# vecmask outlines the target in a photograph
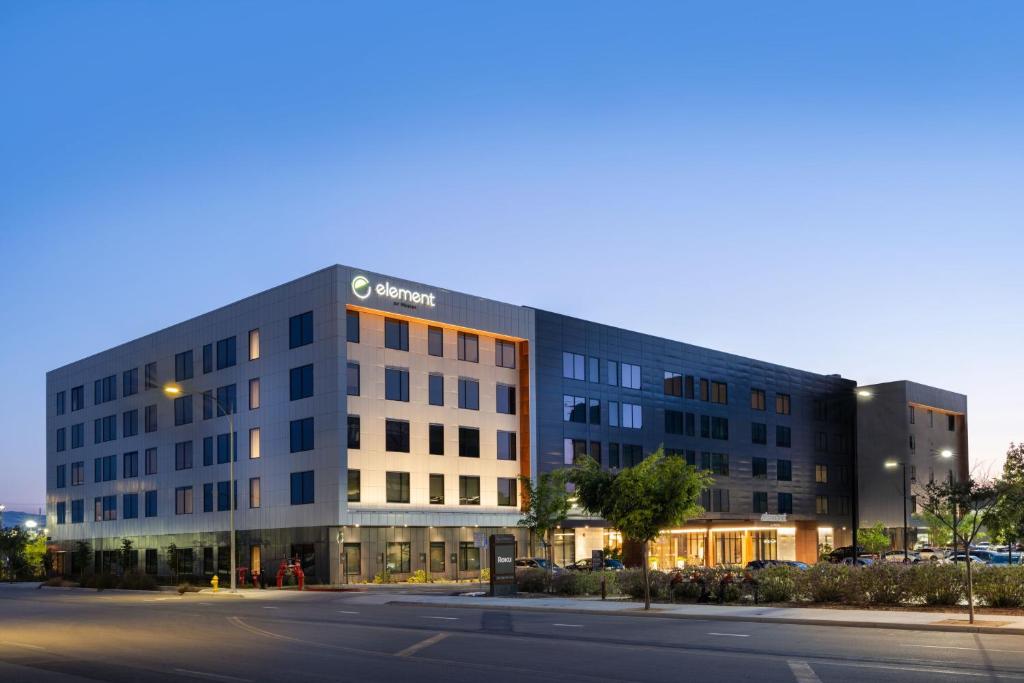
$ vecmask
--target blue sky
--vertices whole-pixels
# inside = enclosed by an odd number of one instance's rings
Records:
[[[1024,134],[1024,5],[1009,2],[791,3],[586,3],[85,3],[9,2],[0,9],[0,204],[0,309],[6,327],[0,338],[0,501],[35,505],[44,501],[44,374],[50,369],[337,261],[644,331],[811,370],[841,373],[865,383],[907,378],[968,393],[972,460],[997,464],[1009,441],[1024,439],[1022,283]]]

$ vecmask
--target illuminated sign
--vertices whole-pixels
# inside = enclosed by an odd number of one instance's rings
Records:
[[[787,514],[785,513],[776,514],[770,513],[762,513],[760,520],[763,522],[787,522]]]
[[[435,307],[435,294],[416,291],[394,285],[387,281],[373,285],[367,277],[362,275],[357,275],[352,279],[351,288],[353,293],[359,300],[366,300],[373,294],[385,298],[391,299],[396,305],[407,306],[413,306],[421,304],[430,307]]]

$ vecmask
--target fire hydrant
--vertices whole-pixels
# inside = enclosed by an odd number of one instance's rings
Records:
[[[213,588],[214,593],[218,592],[219,588],[219,577],[216,575],[214,575],[211,581],[211,584]]]
[[[304,590],[304,573],[301,567],[301,564],[295,563],[293,571],[296,577],[299,591]]]

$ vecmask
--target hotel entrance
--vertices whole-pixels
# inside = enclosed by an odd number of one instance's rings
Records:
[[[656,541],[652,542],[649,555],[651,568],[663,570],[696,566],[742,566],[753,560],[797,560],[797,527],[775,527],[710,527],[678,529],[663,533]]]

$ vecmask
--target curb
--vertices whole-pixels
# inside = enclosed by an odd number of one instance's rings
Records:
[[[869,622],[846,620],[827,620],[823,619],[759,616],[666,613],[635,609],[616,611],[604,611],[544,606],[520,606],[468,604],[464,605],[408,600],[391,600],[384,604],[393,605],[410,605],[443,608],[471,609],[476,608],[534,612],[557,612],[586,615],[609,616],[619,616],[706,621],[710,620],[723,621],[782,624],[899,630],[1013,635],[1024,635],[1024,627],[959,626],[944,624],[920,624]]]

